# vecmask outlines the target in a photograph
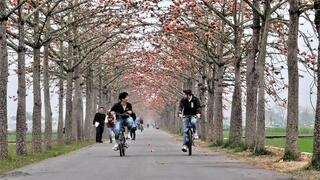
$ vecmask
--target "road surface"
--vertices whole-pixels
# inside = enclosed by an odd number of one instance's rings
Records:
[[[238,160],[231,159],[223,154],[218,152],[203,153],[198,150],[194,150],[194,155],[190,157],[185,153],[180,150],[181,144],[169,135],[159,130],[151,129],[147,129],[142,133],[138,133],[136,141],[130,141],[126,157],[119,157],[119,153],[111,150],[112,144],[105,143],[101,144],[96,144],[65,155],[49,159],[15,170],[1,177],[0,179],[16,180],[20,179],[33,180],[220,180],[261,179],[265,180],[286,179],[292,179],[292,177],[260,168],[254,167]]]

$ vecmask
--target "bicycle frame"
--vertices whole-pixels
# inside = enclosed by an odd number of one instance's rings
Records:
[[[119,143],[120,141],[118,148],[119,146],[120,157],[125,156],[125,152],[126,146],[125,148],[126,139],[124,133],[125,129],[123,125],[122,126],[120,129],[119,138]]]
[[[188,142],[187,140],[188,153],[190,157],[192,154],[192,147],[194,142],[194,138],[193,133],[194,135],[193,128],[193,127],[191,123],[191,118],[193,117],[197,118],[194,116],[184,116],[185,119],[187,117],[188,118],[187,131],[187,138]]]

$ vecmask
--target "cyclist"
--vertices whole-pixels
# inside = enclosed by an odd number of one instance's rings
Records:
[[[121,130],[122,125],[127,126],[129,133],[130,131],[133,123],[133,119],[131,116],[133,113],[132,107],[131,103],[128,102],[129,98],[129,96],[127,92],[123,92],[119,94],[119,102],[113,105],[113,106],[110,111],[114,115],[116,115],[115,128],[114,127],[115,139],[115,144],[113,148],[112,149],[116,151],[118,150],[119,138],[120,128]],[[127,144],[126,147],[128,147]]]
[[[198,135],[196,129],[196,123],[198,118],[199,120],[201,113],[201,107],[199,99],[193,95],[191,90],[184,90],[185,97],[181,99],[179,107],[179,111],[178,113],[180,118],[183,118],[183,141],[182,150],[183,152],[187,152],[187,133],[187,127],[190,121],[192,126],[193,126],[194,136],[195,139],[198,139]]]

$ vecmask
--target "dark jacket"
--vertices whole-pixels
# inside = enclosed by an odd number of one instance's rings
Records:
[[[105,114],[97,113],[96,112],[93,122],[93,126],[95,123],[96,122],[100,123],[99,124],[99,126],[104,127],[105,119],[106,115]]]
[[[120,118],[125,119],[129,117],[128,115],[121,115],[121,116],[118,114],[123,114],[129,111],[132,111],[132,105],[129,103],[128,102],[125,109],[124,109],[121,103],[122,102],[117,102],[119,103],[114,104],[112,108],[111,107],[111,111],[114,111],[116,114],[116,118],[118,119]]]
[[[200,114],[201,112],[201,107],[199,99],[197,97],[193,96],[190,102],[189,102],[188,98],[185,98],[181,99],[179,107],[179,114],[188,115],[193,115]]]
[[[114,120],[113,116],[108,116],[107,120],[108,120],[106,124],[107,124],[107,128],[114,128],[115,124],[114,125]]]

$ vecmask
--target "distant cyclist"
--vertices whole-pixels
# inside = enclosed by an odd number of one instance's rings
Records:
[[[113,105],[113,106],[111,109],[111,113],[116,115],[115,128],[114,127],[115,139],[116,141],[114,146],[112,149],[116,151],[118,150],[119,138],[120,128],[121,130],[122,125],[127,126],[129,133],[131,129],[133,124],[133,118],[131,117],[133,113],[132,107],[131,103],[128,102],[129,98],[129,96],[127,92],[123,92],[119,94],[119,102]]]
[[[183,118],[183,143],[182,150],[183,152],[187,152],[187,144],[186,146],[187,140],[187,134],[186,134],[188,129],[187,127],[190,121],[193,128],[194,134],[194,138],[197,139],[198,139],[198,135],[196,129],[196,123],[198,118],[199,120],[201,113],[201,107],[199,99],[193,95],[191,90],[184,90],[185,97],[181,99],[179,107],[179,111],[178,113],[180,118]]]

